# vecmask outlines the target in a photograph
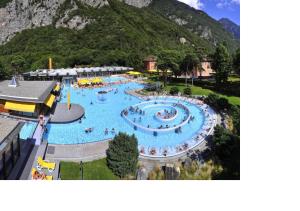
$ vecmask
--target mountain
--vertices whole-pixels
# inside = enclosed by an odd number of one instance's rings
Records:
[[[223,28],[234,36],[234,38],[239,40],[240,38],[240,26],[236,24],[230,20],[226,18],[223,18],[218,21],[222,24]]]
[[[48,56],[54,57],[55,67],[65,67],[77,65],[114,65],[124,65],[139,68],[143,66],[143,58],[150,54],[158,55],[163,50],[174,50],[181,56],[190,51],[201,48],[209,54],[213,51],[217,42],[226,41],[228,48],[232,53],[240,44],[234,40],[230,33],[226,32],[219,23],[203,12],[195,10],[188,6],[173,0],[42,0],[1,0],[0,5],[0,44],[0,64],[8,75],[12,69],[11,62],[17,57],[23,71],[46,67]]]
[[[203,11],[195,9],[181,2],[173,0],[153,0],[149,7],[153,9],[154,11],[158,12],[163,16],[182,26],[202,38],[208,41],[215,46],[219,42],[226,42],[228,47],[231,49],[235,49],[240,44],[233,38],[232,34],[226,31],[219,22],[212,18],[207,14]]]

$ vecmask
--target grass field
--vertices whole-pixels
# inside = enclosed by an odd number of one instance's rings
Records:
[[[238,76],[230,76],[228,79],[229,82],[240,82],[240,77]]]
[[[105,157],[104,159],[102,159],[90,162],[83,163],[83,179],[86,180],[115,180],[119,179],[118,177],[113,174],[111,170],[107,167],[106,161]],[[61,179],[64,180],[80,180],[81,178],[80,165],[79,163],[69,162],[61,162],[60,165],[60,171]]]
[[[240,105],[240,98],[235,96],[229,96],[220,94],[208,89],[204,89],[200,87],[196,86],[192,86],[194,87],[191,87],[192,91],[192,95],[204,95],[206,96],[212,93],[218,94],[220,96],[227,98],[230,103],[234,105]],[[171,87],[177,86],[182,94],[185,87],[186,87],[184,83],[173,83],[166,86],[166,90],[169,91]]]

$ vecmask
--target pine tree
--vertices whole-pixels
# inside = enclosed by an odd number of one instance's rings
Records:
[[[226,47],[224,44],[218,44],[218,45],[213,56],[212,68],[214,69],[216,73],[215,77],[216,81],[216,85],[218,86],[227,82],[229,74],[231,70],[231,61],[230,56]]]
[[[107,155],[107,161],[108,167],[112,170],[114,174],[122,178],[129,175],[133,175],[136,173],[139,153],[138,150],[138,143],[136,138],[134,135],[130,136],[124,133],[120,133],[109,143],[109,147],[106,153]]]

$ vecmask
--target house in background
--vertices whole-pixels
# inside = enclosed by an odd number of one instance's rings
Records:
[[[201,66],[202,64],[202,70],[201,72],[199,67],[198,67],[194,69],[192,73],[188,74],[189,77],[195,76],[193,77],[197,78],[202,77],[204,78],[208,78],[213,76],[215,72],[214,71],[212,68],[212,63],[211,65],[212,61],[210,59],[206,58],[202,61]]]
[[[157,57],[156,57],[152,55],[149,56],[144,59],[144,66],[146,71],[153,70],[157,70]]]

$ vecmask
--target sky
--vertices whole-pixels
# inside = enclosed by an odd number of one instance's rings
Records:
[[[199,9],[204,11],[212,17],[217,20],[224,17],[229,19],[236,23],[236,24],[240,25],[240,0],[177,0],[187,4],[194,8]]]

